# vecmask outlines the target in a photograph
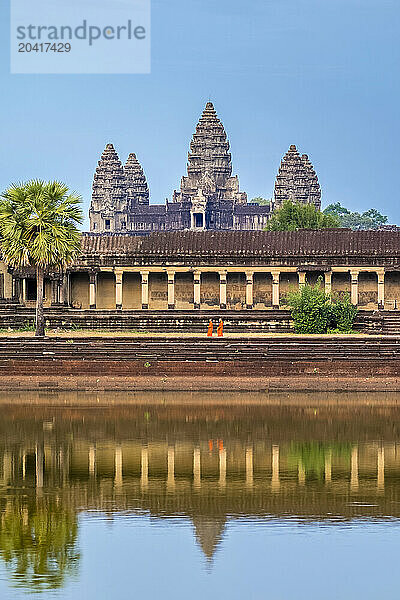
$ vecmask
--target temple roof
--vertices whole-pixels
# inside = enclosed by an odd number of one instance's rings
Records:
[[[344,229],[324,229],[320,230],[302,230],[295,232],[235,231],[184,231],[156,232],[142,238],[131,234],[106,234],[84,233],[82,237],[82,251],[84,255],[113,255],[160,257],[178,257],[182,259],[189,256],[216,257],[220,256],[268,258],[273,257],[325,257],[330,256],[353,257],[375,257],[400,258],[400,231],[355,231]]]

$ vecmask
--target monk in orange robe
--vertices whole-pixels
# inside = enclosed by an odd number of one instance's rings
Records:
[[[210,337],[212,337],[213,333],[213,324],[211,320],[210,319],[208,326],[207,336]]]
[[[219,337],[223,337],[223,323],[222,319],[220,319],[219,324],[217,330],[217,336]]]

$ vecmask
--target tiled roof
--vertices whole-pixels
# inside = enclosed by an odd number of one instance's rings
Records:
[[[343,229],[305,230],[295,232],[233,231],[202,232],[186,231],[164,232],[156,232],[144,237],[140,237],[130,234],[101,234],[85,233],[82,237],[82,254],[87,255],[110,255],[153,256],[226,256],[238,257],[249,256],[273,256],[277,257],[294,256],[322,257],[331,256],[343,256],[400,257],[400,231],[354,231]]]
[[[271,210],[269,205],[263,205],[251,204],[238,204],[234,206],[234,215],[251,215],[256,214],[269,215]]]

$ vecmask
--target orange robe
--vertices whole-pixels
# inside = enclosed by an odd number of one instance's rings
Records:
[[[208,327],[207,336],[210,337],[213,335],[213,324],[211,320],[210,321]]]
[[[220,320],[217,330],[217,335],[218,337],[222,337],[223,335],[223,322],[224,321]]]

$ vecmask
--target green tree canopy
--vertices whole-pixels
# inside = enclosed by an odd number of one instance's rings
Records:
[[[387,216],[383,215],[373,208],[362,213],[352,212],[338,202],[328,205],[323,212],[326,215],[332,216],[338,219],[341,227],[350,228],[354,230],[361,230],[376,229],[380,226],[386,224],[388,220]]]
[[[46,182],[39,180],[33,180],[25,183],[14,184],[0,196],[0,231],[2,256],[6,263],[14,267],[30,266],[36,268],[37,288],[36,321],[36,335],[43,336],[45,332],[44,327],[43,302],[43,282],[45,268],[64,268],[80,250],[80,233],[77,227],[83,220],[80,196],[69,192],[68,187],[58,181]]]
[[[294,203],[289,200],[285,200],[281,208],[275,210],[266,228],[267,231],[296,231],[302,229],[315,229],[332,228],[340,226],[337,218],[331,215],[326,215],[317,209],[314,205],[308,204],[302,204],[298,202]]]
[[[256,197],[252,199],[251,198],[251,203],[256,203],[260,205],[268,205],[272,202],[270,201],[272,200],[261,197]]]

